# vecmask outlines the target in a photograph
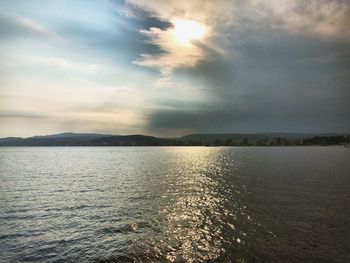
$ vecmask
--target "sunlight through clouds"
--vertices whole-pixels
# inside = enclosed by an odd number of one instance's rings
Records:
[[[134,61],[135,64],[148,67],[159,69],[163,75],[168,76],[172,73],[174,69],[181,67],[193,67],[205,56],[203,51],[196,42],[205,41],[205,34],[207,30],[204,25],[194,20],[175,19],[171,21],[174,26],[163,30],[153,27],[148,30],[141,30],[141,33],[147,37],[147,43],[154,45],[160,48],[165,53],[157,54],[141,54],[139,58]]]
[[[348,0],[214,0],[127,0],[123,1],[107,0],[100,1],[70,0],[34,1],[7,0],[0,3],[0,125],[7,128],[0,131],[0,136],[20,136],[33,135],[39,130],[43,133],[86,130],[110,133],[130,132],[166,136],[170,134],[177,136],[190,132],[218,132],[285,131],[300,132],[341,131],[349,129],[348,117],[350,113],[349,100],[350,20],[350,4]],[[31,121],[31,130],[25,129]]]

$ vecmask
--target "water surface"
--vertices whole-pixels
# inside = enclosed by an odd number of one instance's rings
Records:
[[[0,148],[0,221],[0,262],[350,262],[349,245],[350,149],[340,147],[128,147],[21,147],[15,148]]]

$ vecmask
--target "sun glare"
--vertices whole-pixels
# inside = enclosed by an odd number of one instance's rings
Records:
[[[181,19],[175,19],[173,23],[174,25],[174,35],[176,40],[183,45],[190,45],[192,40],[199,40],[205,36],[206,30],[204,25],[198,22],[193,20]]]

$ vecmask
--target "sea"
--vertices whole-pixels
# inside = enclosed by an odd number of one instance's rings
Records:
[[[0,148],[0,262],[229,262],[246,263],[251,262],[350,262],[350,149],[338,146],[326,147],[299,147],[4,147]]]

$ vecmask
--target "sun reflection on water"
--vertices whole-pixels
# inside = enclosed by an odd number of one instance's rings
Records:
[[[239,245],[242,241],[243,235],[240,237],[232,237],[232,240],[223,240],[223,232],[228,230],[233,232],[237,231],[233,223],[237,211],[229,211],[226,204],[227,200],[227,194],[234,191],[234,187],[226,185],[223,176],[228,174],[227,168],[231,168],[233,165],[226,165],[227,160],[223,158],[221,153],[216,148],[215,152],[205,149],[193,148],[186,151],[173,151],[176,156],[173,159],[176,163],[168,163],[168,173],[172,174],[172,181],[173,180],[162,199],[164,201],[159,212],[163,217],[166,232],[162,239],[155,245],[157,250],[161,252],[169,262],[206,262],[217,259],[225,252],[225,246],[232,246]]]
[[[294,262],[332,261],[347,262],[346,244],[347,216],[343,209],[347,204],[345,183],[350,170],[348,153],[341,148],[245,147],[96,147],[40,147],[3,149],[0,153],[0,170],[2,199],[0,203],[1,233],[0,251],[3,260],[11,262],[109,262],[278,262],[287,258]],[[335,198],[333,203],[325,202],[330,197]],[[328,217],[319,211],[330,212]],[[339,245],[344,247],[344,251],[339,250]]]

